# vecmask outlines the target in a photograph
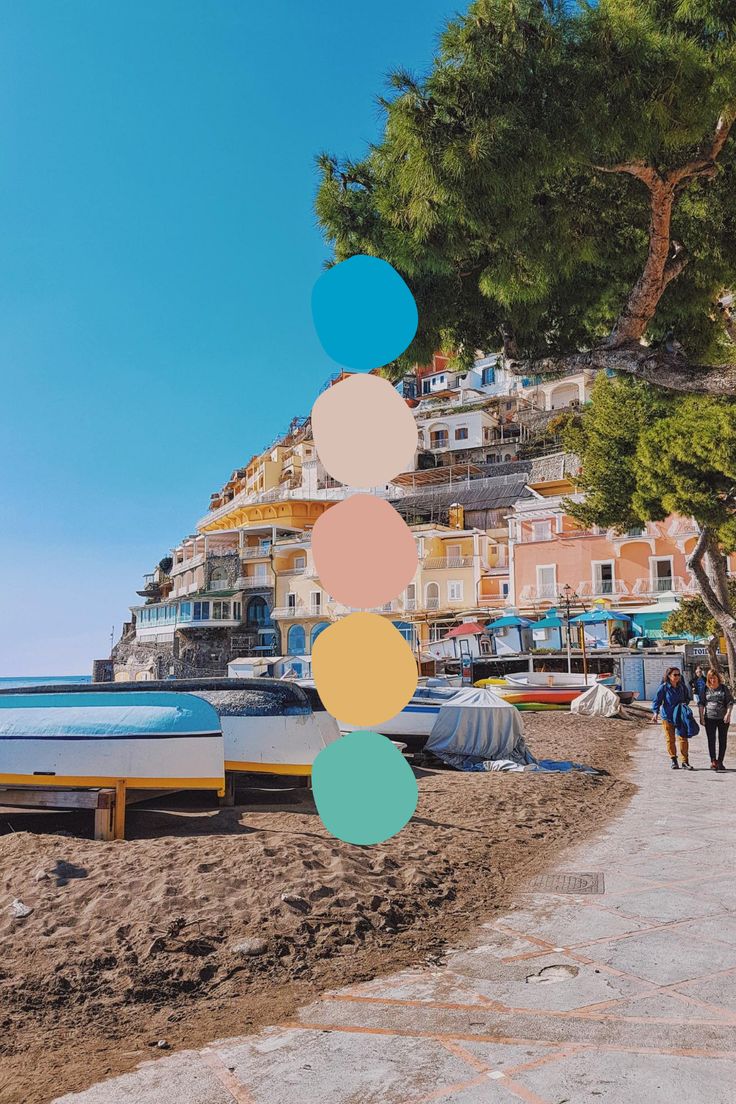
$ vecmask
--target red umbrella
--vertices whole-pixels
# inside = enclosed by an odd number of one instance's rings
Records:
[[[466,635],[472,635],[486,631],[484,626],[477,622],[466,622],[455,627],[448,632],[446,638],[456,637]]]

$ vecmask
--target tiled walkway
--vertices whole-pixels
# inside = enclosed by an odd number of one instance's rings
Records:
[[[580,1102],[667,1104],[728,1104],[736,1099],[736,773],[670,772],[658,729],[643,733],[636,759],[638,792],[621,816],[596,838],[562,857],[558,872],[604,873],[603,894],[524,893],[516,909],[478,930],[475,945],[449,952],[441,966],[407,972],[330,994],[302,1012],[297,1021],[144,1065],[136,1072],[59,1099],[65,1104],[421,1104],[442,1100],[448,1104],[576,1104]],[[693,761],[706,766],[701,744],[693,748]]]

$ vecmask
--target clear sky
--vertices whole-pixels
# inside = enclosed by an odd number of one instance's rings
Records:
[[[322,352],[310,323],[310,292],[327,253],[313,218],[314,155],[321,150],[358,155],[379,132],[380,115],[374,103],[388,71],[400,65],[421,72],[430,64],[439,31],[458,5],[442,0],[374,0],[366,5],[338,0],[284,0],[273,6],[243,0],[0,0],[0,600],[0,675],[88,674],[93,658],[107,656],[112,626],[117,634],[144,575],[205,513],[210,493],[299,414],[305,415],[334,366]]]

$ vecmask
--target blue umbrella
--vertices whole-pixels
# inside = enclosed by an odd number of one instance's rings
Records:
[[[619,621],[632,623],[633,619],[629,616],[619,612],[607,610],[591,610],[570,619],[570,623],[602,623],[610,621]]]
[[[492,631],[497,628],[510,627],[527,627],[533,623],[529,620],[514,616],[505,616],[493,622],[486,627],[488,631]]]

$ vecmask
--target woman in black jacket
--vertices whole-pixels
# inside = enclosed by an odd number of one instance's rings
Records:
[[[712,771],[725,771],[724,760],[727,744],[727,734],[734,702],[733,696],[717,671],[709,670],[706,677],[705,693],[699,697],[700,719],[706,730]],[[716,753],[716,736],[718,740],[718,748]]]

